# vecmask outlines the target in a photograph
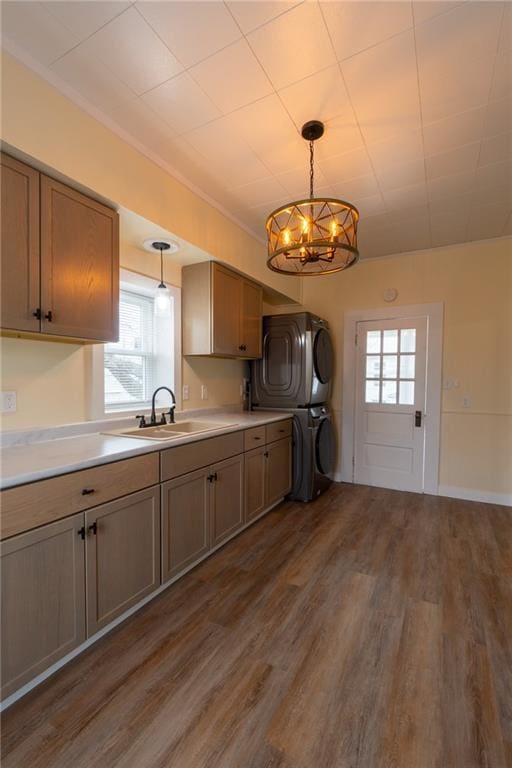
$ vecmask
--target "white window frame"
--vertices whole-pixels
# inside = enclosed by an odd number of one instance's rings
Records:
[[[427,343],[428,355],[426,374],[425,447],[424,462],[424,493],[437,495],[439,491],[439,474],[441,406],[443,325],[444,303],[430,303],[415,305],[401,305],[376,309],[352,310],[344,314],[343,387],[342,425],[341,448],[341,475],[339,479],[344,482],[353,483],[353,462],[355,454],[356,363],[357,348],[355,339],[357,323],[370,320],[384,320],[423,317],[428,317]]]
[[[86,361],[86,367],[89,372],[88,388],[88,420],[99,420],[131,417],[140,410],[146,411],[148,406],[139,404],[127,409],[105,410],[104,374],[104,344],[88,345],[85,349]],[[181,410],[181,369],[182,365],[181,342],[181,289],[166,283],[173,301],[174,316],[173,321],[174,383],[174,391],[176,399],[176,411]],[[120,276],[121,288],[149,296],[154,296],[158,281],[130,270],[120,269]],[[163,406],[157,411],[167,411],[169,406]]]

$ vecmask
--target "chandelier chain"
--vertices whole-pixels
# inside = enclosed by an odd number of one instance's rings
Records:
[[[310,158],[310,198],[313,198],[314,194],[314,144],[313,140],[309,140]]]

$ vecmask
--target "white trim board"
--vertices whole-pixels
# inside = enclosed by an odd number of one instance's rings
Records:
[[[345,313],[344,318],[343,383],[342,429],[341,450],[341,481],[353,483],[353,464],[355,431],[356,349],[355,340],[357,323],[370,320],[384,320],[420,317],[428,317],[427,347],[428,351],[428,361],[426,377],[427,407],[425,415],[425,448],[424,493],[438,495],[440,440],[442,368],[443,325],[444,305],[442,302],[412,305],[401,305],[370,309],[352,310]]]
[[[438,495],[446,497],[472,501],[512,507],[512,494],[503,494],[494,492],[456,486],[439,485]]]

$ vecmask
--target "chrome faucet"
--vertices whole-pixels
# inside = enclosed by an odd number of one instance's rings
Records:
[[[175,423],[174,412],[176,405],[176,401],[174,393],[169,387],[163,386],[159,386],[154,392],[152,396],[152,406],[150,418],[150,424],[146,423],[144,415],[135,417],[140,420],[139,422],[139,428],[151,427],[157,425],[155,403],[157,394],[162,390],[168,391],[172,399],[172,403],[169,409],[169,423],[173,424]],[[167,424],[165,413],[162,413],[159,424]]]

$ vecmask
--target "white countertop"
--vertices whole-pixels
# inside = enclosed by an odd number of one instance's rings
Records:
[[[247,412],[224,412],[220,411],[196,418],[202,421],[222,422],[226,424],[226,428],[164,440],[154,440],[107,435],[99,433],[88,433],[10,446],[0,449],[0,465],[1,469],[0,488],[4,489],[31,482],[155,451],[164,450],[175,446],[206,439],[219,435],[290,418],[286,412],[261,411]]]

